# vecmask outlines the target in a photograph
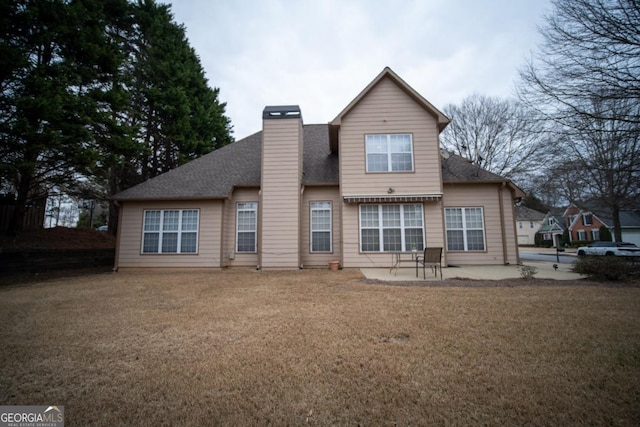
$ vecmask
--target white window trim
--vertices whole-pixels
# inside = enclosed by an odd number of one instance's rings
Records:
[[[237,202],[236,205],[235,237],[235,252],[239,254],[250,254],[257,253],[257,249],[258,237],[257,233],[258,223],[258,202],[252,201],[245,201],[241,202]],[[240,231],[238,226],[239,224],[239,214],[241,211],[246,212],[255,212],[255,222],[253,230],[244,230]],[[253,232],[255,236],[254,241],[254,247],[252,251],[239,251],[238,244],[238,238],[240,232],[244,233],[248,233]],[[248,208],[240,209],[241,204],[247,205],[248,204],[253,204],[255,208]]]
[[[310,201],[309,222],[309,233],[310,231],[309,249],[310,253],[333,253],[333,235],[332,231],[333,227],[332,208],[332,201]],[[329,212],[329,230],[314,230],[313,227],[312,215],[314,211],[326,211],[327,209]],[[329,245],[330,247],[328,251],[313,251],[313,232],[325,232],[329,231]],[[329,204],[328,208],[314,208],[314,204],[318,204],[321,203],[327,203]]]
[[[593,215],[591,214],[582,214],[582,222],[584,226],[592,226],[593,224]],[[587,216],[591,216],[591,220],[587,225],[587,219],[586,221]]]
[[[576,236],[579,242],[580,241],[587,241],[588,237],[586,230],[580,229],[582,230],[577,230]],[[581,233],[582,235],[583,238],[581,238]]]
[[[167,255],[182,254],[197,255],[199,251],[199,233],[200,209],[147,209],[143,211],[142,237],[140,249],[140,254],[147,255]],[[179,211],[178,230],[167,231],[163,230],[165,213],[172,211]],[[177,233],[177,248],[176,252],[162,252],[163,237],[165,233]],[[182,237],[183,233],[193,233],[196,232],[196,237],[195,252],[181,252]],[[146,231],[146,212],[160,212],[160,218],[159,229],[156,231]],[[197,212],[196,230],[183,230],[183,213],[186,211],[190,212],[194,211]],[[153,252],[145,252],[144,249],[145,234],[154,234],[159,234],[157,251]]]
[[[383,204],[365,204],[368,206],[378,206],[378,227],[362,227],[362,203],[359,207],[359,249],[361,253],[388,253],[389,251],[384,251],[384,241],[383,230],[390,228],[398,228],[396,227],[384,227],[383,224],[382,208]],[[424,208],[422,204],[408,203],[406,204],[393,204],[400,206],[400,219],[401,241],[401,247],[406,249],[403,251],[410,251],[406,248],[405,229],[404,207],[409,205],[414,206],[420,206],[421,212],[421,223],[423,246],[426,245],[424,212]],[[375,229],[379,230],[378,236],[379,244],[379,251],[365,251],[363,248],[362,233],[362,229]],[[418,228],[416,227],[406,227],[411,229]]]
[[[390,134],[365,134],[365,168],[367,173],[407,173],[414,172],[415,168],[414,163],[414,156],[413,135],[410,133],[392,133]],[[409,136],[410,140],[410,145],[411,149],[410,153],[411,157],[411,170],[404,170],[396,171],[392,170],[392,154],[395,154],[391,150],[391,144],[390,140],[392,135],[396,135]],[[369,168],[369,153],[367,149],[367,138],[370,136],[385,136],[387,140],[387,170],[383,171],[371,171]],[[374,154],[384,154],[382,153],[371,153]]]
[[[478,253],[487,251],[486,234],[486,228],[484,222],[484,207],[479,207],[470,206],[468,207],[449,207],[445,208],[445,236],[447,251],[456,252],[474,252]],[[466,209],[480,209],[482,221],[482,228],[467,228],[466,221],[466,217],[465,213]],[[474,249],[472,250],[468,249],[468,244],[467,231],[476,231],[481,229],[483,240],[483,249]],[[449,224],[447,224],[446,217],[447,219],[446,211],[452,209],[461,209],[462,217],[462,228],[450,228]],[[462,231],[464,249],[450,249],[448,240],[447,231]]]

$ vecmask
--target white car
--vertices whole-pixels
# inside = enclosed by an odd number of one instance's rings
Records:
[[[620,242],[608,242],[598,241],[587,246],[579,247],[577,251],[578,256],[593,255],[618,256],[640,256],[640,247],[639,247],[632,243]]]

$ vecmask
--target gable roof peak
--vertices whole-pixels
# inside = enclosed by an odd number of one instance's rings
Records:
[[[427,111],[436,118],[439,131],[442,131],[451,122],[449,118],[410,86],[401,78],[387,65],[351,102],[330,122],[330,126],[340,126],[343,118],[381,81],[387,77],[391,80],[409,96]]]

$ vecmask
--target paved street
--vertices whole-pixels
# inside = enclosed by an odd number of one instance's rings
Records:
[[[550,262],[557,263],[558,259],[555,249],[551,248],[550,249],[544,248],[526,248],[520,247],[519,250],[521,260]],[[559,263],[568,264],[574,263],[576,259],[575,253],[571,252],[567,253],[565,252],[560,252],[559,257]]]

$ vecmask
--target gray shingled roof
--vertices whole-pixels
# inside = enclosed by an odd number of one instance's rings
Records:
[[[479,181],[506,181],[506,179],[479,167],[478,165],[467,159],[458,155],[446,152],[445,156],[442,157],[442,174],[444,183],[468,182]]]
[[[228,145],[113,196],[114,200],[165,200],[188,199],[211,199],[228,197],[235,186],[259,186],[261,181],[261,155],[262,131]],[[303,159],[303,184],[338,184],[338,156],[330,153],[328,138],[328,125],[304,125],[303,130],[304,148]]]
[[[235,142],[115,195],[113,199],[122,201],[133,200],[215,199],[228,197],[236,186],[259,186],[261,181],[261,154],[262,132],[258,132],[250,136]],[[331,184],[338,184],[339,180],[338,159],[337,154],[330,152],[329,137],[329,124],[303,125],[304,150],[303,157],[303,174],[302,183],[306,185]],[[452,154],[442,160],[443,183],[500,181],[506,179],[480,168],[465,158]]]
[[[515,206],[516,219],[518,220],[539,221],[543,220],[546,214],[524,206]]]

